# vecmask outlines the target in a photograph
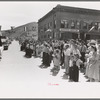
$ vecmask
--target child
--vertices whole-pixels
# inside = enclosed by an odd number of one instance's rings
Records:
[[[72,82],[73,80],[72,75],[73,77],[73,66],[74,56],[72,55],[70,55],[69,66],[69,82]]]
[[[76,64],[80,70],[80,66],[83,65],[83,61],[80,59],[78,54],[76,54],[75,57]]]
[[[57,73],[60,69],[60,52],[57,48],[54,53],[53,58],[54,68],[50,71],[57,71]]]
[[[84,63],[79,59],[79,55],[77,54],[73,56],[71,56],[70,60],[69,64],[70,62],[70,81],[78,82],[79,78],[79,73],[80,65]]]
[[[73,62],[73,69],[72,73],[73,71],[72,75],[72,79],[74,82],[78,82],[79,78],[79,69],[77,65],[75,64],[78,62],[74,61]]]

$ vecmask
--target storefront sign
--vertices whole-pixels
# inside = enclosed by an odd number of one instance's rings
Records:
[[[77,32],[78,34],[79,30],[77,29],[68,29],[60,28],[60,31],[67,32]]]

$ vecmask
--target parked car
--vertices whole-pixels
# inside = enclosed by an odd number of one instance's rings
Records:
[[[7,37],[3,36],[2,38],[2,42],[4,50],[8,50],[9,44]]]

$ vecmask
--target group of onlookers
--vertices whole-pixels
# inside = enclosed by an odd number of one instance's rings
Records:
[[[65,70],[63,77],[67,77],[68,78],[70,82],[78,82],[79,80],[79,73],[82,72],[83,72],[84,76],[88,79],[87,82],[95,82],[100,81],[100,46],[99,41],[91,40],[87,42],[81,41],[82,40],[77,41],[72,39],[73,40],[65,41],[55,41],[54,43],[54,41],[50,44],[49,44],[46,42],[44,42],[43,54],[42,67],[45,68],[49,67],[51,63],[52,60],[53,62],[54,67],[51,70],[52,73],[60,72],[58,71],[62,68],[66,69]]]
[[[20,51],[24,51],[25,53],[25,57],[30,58],[33,56],[37,57],[41,57],[41,54],[43,46],[41,46],[41,43],[36,41],[29,40],[25,39],[24,40],[22,39],[20,40],[19,41],[20,47]]]
[[[87,41],[77,40],[72,39],[67,41],[59,40],[52,40],[48,42],[44,41],[45,42],[40,42],[25,40],[20,42],[21,46],[21,51],[25,51],[25,56],[28,57],[32,57],[32,55],[36,57],[41,57],[42,59],[41,69],[42,68],[47,68],[51,66],[51,64],[52,62],[54,66],[51,70],[52,73],[57,73],[61,70],[59,69],[65,69],[65,71],[63,77],[66,77],[71,82],[78,82],[79,80],[80,71],[81,73],[82,71],[84,75],[88,80],[89,81],[93,82],[94,81],[99,82],[100,80],[100,46],[99,41],[95,40],[90,40],[86,42]]]

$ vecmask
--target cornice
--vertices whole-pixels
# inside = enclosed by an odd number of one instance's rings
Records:
[[[93,15],[97,16],[100,15],[100,10],[88,9],[75,7],[71,7],[67,6],[58,5],[54,8],[44,16],[37,21],[39,22],[43,21],[43,20],[56,12],[59,12],[57,11],[61,12],[65,12],[68,13],[66,12],[70,13],[74,13],[88,15]]]

